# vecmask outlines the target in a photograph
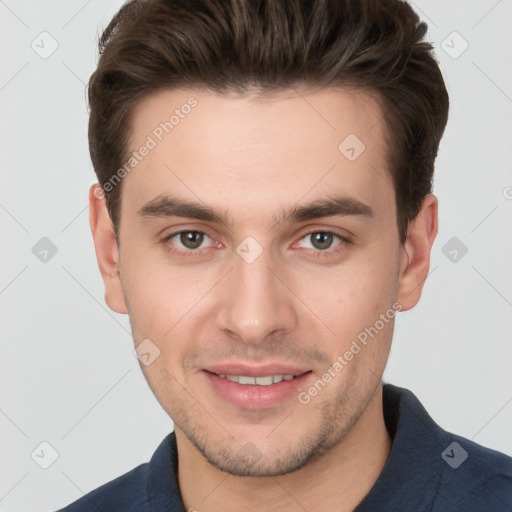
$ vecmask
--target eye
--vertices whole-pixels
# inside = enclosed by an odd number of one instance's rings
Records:
[[[186,253],[191,254],[198,252],[206,238],[210,238],[204,231],[196,230],[189,230],[187,231],[182,231],[173,233],[165,237],[162,241],[169,251],[179,254],[184,254]]]
[[[347,245],[351,243],[349,239],[343,236],[333,232],[320,230],[311,232],[302,237],[301,241],[310,239],[310,248],[320,256],[325,253],[329,254],[343,249]],[[338,242],[333,247],[333,243],[337,240]],[[300,242],[293,245],[297,246]],[[328,250],[334,247],[332,251]]]

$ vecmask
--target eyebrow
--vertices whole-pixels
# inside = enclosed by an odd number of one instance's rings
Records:
[[[346,196],[321,198],[309,204],[295,206],[289,210],[280,212],[274,219],[275,224],[296,223],[326,217],[349,216],[374,217],[374,212],[370,206],[354,198]],[[174,196],[161,195],[142,206],[137,213],[142,219],[152,218],[185,217],[232,227],[233,223],[227,211],[222,209],[218,211],[204,204],[179,198]]]

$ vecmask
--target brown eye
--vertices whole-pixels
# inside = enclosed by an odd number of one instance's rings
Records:
[[[312,231],[302,236],[299,242],[295,243],[293,247],[296,248],[300,247],[308,249],[305,253],[316,258],[327,258],[332,257],[339,253],[343,252],[347,247],[351,245],[351,240],[344,236],[335,232],[320,230]]]
[[[301,240],[306,242],[309,239],[310,248],[321,252],[325,252],[333,246],[333,242],[338,241],[335,245],[339,245],[345,240],[342,236],[332,232],[326,231],[314,231],[316,232],[311,232],[305,235]]]
[[[161,242],[164,246],[166,250],[179,255],[190,256],[200,255],[206,247],[201,247],[205,241],[205,239],[211,239],[205,232],[198,230],[182,230],[184,231],[175,232],[163,238]]]
[[[321,250],[325,250],[330,248],[333,242],[334,237],[333,233],[325,232],[319,232],[315,233],[310,234],[312,244],[316,249]]]
[[[204,234],[200,232],[196,231],[188,231],[180,233],[180,241],[183,245],[185,247],[189,249],[198,249],[203,241],[204,239]]]

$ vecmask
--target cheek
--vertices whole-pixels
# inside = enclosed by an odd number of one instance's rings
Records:
[[[156,345],[159,356],[148,366],[142,365],[142,369],[154,392],[179,385],[170,376],[169,371],[182,384],[185,378],[181,363],[189,351],[196,351],[199,340],[204,339],[201,332],[205,325],[204,311],[208,301],[206,296],[215,282],[216,275],[210,272],[174,267],[151,255],[133,252],[123,262],[123,284],[133,336],[136,345],[147,339]]]
[[[131,320],[137,328],[140,334],[147,332],[159,337],[163,336],[182,318],[187,314],[208,290],[208,284],[207,273],[190,271],[166,264],[158,254],[148,254],[144,251],[139,252],[127,246],[126,252],[130,256],[123,259],[122,281]]]
[[[370,320],[374,321],[392,305],[396,294],[397,280],[392,265],[385,263],[375,265],[375,261],[369,260],[356,267],[344,268],[324,279],[321,288],[315,294],[309,293],[311,302],[315,304],[318,311],[322,311],[338,329],[359,325]]]

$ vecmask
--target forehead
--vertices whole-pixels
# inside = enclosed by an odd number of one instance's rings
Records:
[[[151,147],[127,175],[123,187],[123,203],[129,203],[132,209],[138,208],[160,194],[171,192],[197,199],[207,199],[211,206],[242,208],[250,204],[269,210],[271,203],[295,204],[307,195],[310,201],[332,192],[343,193],[365,203],[374,203],[377,211],[381,202],[394,197],[386,163],[385,128],[381,109],[374,96],[358,91],[332,88],[313,92],[293,90],[262,96],[255,93],[245,95],[221,94],[208,90],[178,89],[159,92],[141,101],[132,114],[129,146],[130,154],[146,146]]]
[[[375,93],[354,89],[333,87],[313,91],[293,89],[265,94],[256,91],[243,94],[228,92],[222,94],[206,89],[179,89],[159,91],[142,100],[134,109],[131,120],[131,135],[130,146],[136,146],[142,137],[151,133],[155,138],[171,138],[181,142],[193,132],[205,144],[213,140],[217,150],[232,149],[234,144],[248,144],[267,143],[275,137],[282,143],[293,137],[296,146],[300,143],[326,141],[324,147],[349,134],[357,135],[369,144],[378,143],[385,126],[381,109]],[[222,140],[215,140],[215,134],[210,132],[212,127],[222,131]]]

